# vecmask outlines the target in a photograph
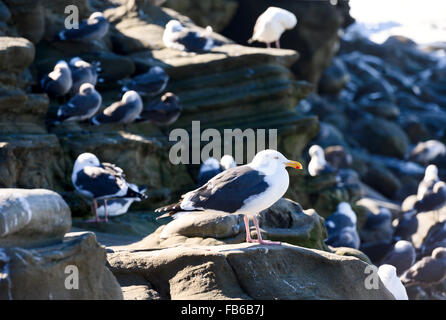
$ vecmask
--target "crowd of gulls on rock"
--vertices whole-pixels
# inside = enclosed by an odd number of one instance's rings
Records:
[[[383,207],[378,214],[368,214],[364,228],[367,232],[378,234],[390,234],[391,240],[376,241],[373,247],[362,244],[358,229],[357,215],[348,202],[339,203],[336,211],[326,218],[325,223],[328,234],[326,244],[335,247],[349,247],[362,250],[378,265],[380,278],[397,299],[407,299],[405,286],[434,284],[446,279],[446,223],[437,215],[437,223],[424,241],[421,250],[416,250],[410,238],[417,230],[417,214],[429,211],[439,212],[446,205],[446,184],[438,179],[438,168],[431,163],[437,156],[446,154],[446,148],[441,142],[432,140],[418,144],[408,156],[409,160],[424,164],[426,168],[425,176],[419,185],[417,199],[412,209],[405,212],[397,219],[393,221],[391,212]],[[119,123],[125,126],[135,122],[149,120],[160,126],[173,124],[180,116],[181,110],[179,98],[169,91],[161,96],[170,78],[162,67],[154,66],[148,72],[129,79],[121,80],[123,97],[102,110],[102,95],[94,88],[100,80],[100,64],[94,61],[88,62],[74,56],[69,62],[59,60],[54,68],[41,82],[42,88],[52,98],[69,97],[69,101],[58,108],[57,123],[72,121],[90,121],[94,126],[109,123]],[[288,189],[289,179],[286,167],[302,169],[300,162],[289,160],[278,151],[265,150],[258,153],[249,164],[237,166],[230,154],[219,160],[212,158],[207,159],[200,168],[197,188],[183,195],[178,202],[155,210],[166,216],[178,217],[193,212],[219,212],[244,215],[247,242],[257,242],[261,244],[280,244],[262,239],[256,214],[269,207],[282,197]],[[145,199],[146,186],[137,186],[126,181],[123,170],[112,164],[102,162],[92,153],[83,153],[76,158],[71,179],[75,188],[82,196],[92,200],[95,217],[94,222],[107,221],[109,216],[124,214],[133,202]],[[175,19],[166,23],[163,40],[166,47],[185,52],[207,52],[220,43],[211,37],[212,29],[208,28],[203,32],[191,31]],[[258,18],[250,42],[257,41],[265,43],[268,48],[274,43],[280,48],[279,40],[282,33],[296,26],[297,20],[293,14],[283,9],[271,7]],[[334,174],[338,185],[344,183],[339,167],[352,161],[348,152],[340,148],[325,156],[324,149],[317,145],[312,145],[309,149],[308,175],[315,177]],[[95,12],[75,30],[64,30],[59,33],[60,40],[93,41],[101,38],[108,32],[109,24],[101,13]],[[259,239],[252,239],[249,230],[249,219],[253,220]],[[147,104],[143,99],[151,99]]]

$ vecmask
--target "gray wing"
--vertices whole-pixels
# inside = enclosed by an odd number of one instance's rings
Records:
[[[197,208],[207,209],[233,213],[240,209],[244,205],[244,201],[251,196],[259,194],[263,192],[268,188],[268,184],[264,180],[265,176],[260,174],[258,171],[253,169],[246,165],[226,170],[214,177],[201,187],[191,192],[192,196],[188,197],[189,201]]]
[[[76,176],[75,185],[76,188],[82,191],[86,191],[92,194],[94,198],[98,198],[115,195],[122,191],[127,186],[125,181],[120,175],[116,175],[112,174],[105,169],[100,167],[86,167],[79,171]]]
[[[135,108],[134,109],[135,104],[134,102],[128,103],[124,103],[120,101],[114,103],[108,107],[101,113],[96,117],[96,120],[101,123],[104,123],[119,122],[126,118],[129,114],[133,112]]]
[[[58,112],[58,120],[64,121],[70,118],[77,118],[77,117],[81,118],[93,113],[94,114],[99,108],[101,104],[102,100],[100,95],[96,95],[92,94],[88,95],[80,95],[78,94],[69,101],[68,104],[60,106]]]

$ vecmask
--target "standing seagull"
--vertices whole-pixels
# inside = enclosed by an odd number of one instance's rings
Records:
[[[437,222],[440,222],[439,210],[443,208],[446,204],[446,182],[440,181],[435,184],[431,193],[426,193],[423,198],[417,201],[414,205],[414,209],[419,213],[421,212],[434,211],[436,215]]]
[[[417,199],[420,200],[424,197],[425,193],[432,192],[435,183],[439,181],[438,174],[438,169],[435,165],[431,164],[425,169],[425,174],[423,179],[420,183],[418,187],[417,194]]]
[[[272,205],[284,195],[289,185],[289,175],[285,168],[290,167],[302,170],[302,165],[298,162],[286,159],[280,152],[273,150],[265,150],[256,154],[251,163],[226,170],[214,177],[201,187],[197,189],[184,194],[178,203],[159,208],[154,212],[167,212],[160,217],[179,215],[197,211],[208,212],[218,212],[236,214],[244,214],[247,242],[257,242],[261,244],[280,244],[280,242],[267,241],[262,239],[256,214]],[[257,241],[250,237],[249,218],[252,218],[257,232]]]
[[[156,66],[151,68],[148,72],[139,75],[128,81],[124,81],[124,85],[122,91],[127,92],[125,91],[133,90],[137,92],[142,96],[154,96],[160,94],[165,88],[168,82],[169,78],[168,74],[166,73],[164,69],[158,66]]]
[[[72,121],[82,121],[90,119],[99,109],[102,103],[102,98],[100,94],[96,91],[94,85],[87,83],[83,83],[79,90],[79,93],[74,96],[68,103],[63,105],[59,107],[57,114],[57,122]]]
[[[338,206],[337,211],[332,214],[326,218],[325,224],[327,231],[328,236],[325,243],[334,247],[349,247],[353,248],[358,249],[360,245],[360,239],[357,230],[356,225],[357,221],[357,217],[355,213],[347,202],[341,202]]]
[[[424,142],[420,142],[414,147],[409,156],[409,160],[417,162],[426,165],[431,161],[436,159],[438,156],[446,154],[446,146],[441,142],[437,140],[429,140]]]
[[[399,276],[405,271],[411,267],[415,262],[416,258],[416,254],[415,249],[411,242],[403,240],[399,240],[401,241],[396,242],[394,246],[386,255],[382,260],[380,264],[386,264],[391,265],[395,267],[397,275]]]
[[[179,117],[181,115],[182,109],[179,99],[176,95],[170,92],[166,92],[161,98],[150,103],[144,107],[140,115],[140,120],[148,120],[152,122],[158,126],[169,126],[173,124]]]
[[[105,109],[99,114],[92,118],[92,123],[96,125],[107,123],[122,123],[124,127],[128,124],[133,122],[140,114],[143,108],[142,100],[138,93],[134,91],[128,91],[122,97],[121,101],[114,103]]]
[[[63,96],[68,93],[72,86],[72,75],[69,66],[66,61],[60,59],[56,64],[52,72],[47,75],[41,79],[41,85],[44,91],[52,98],[59,97]]]
[[[408,300],[407,292],[404,286],[401,281],[398,277],[396,272],[396,268],[391,265],[385,264],[378,267],[378,275],[388,291],[390,291],[396,300]]]
[[[135,198],[144,199],[148,197],[130,188],[124,177],[123,170],[110,163],[100,163],[99,159],[94,154],[88,153],[82,153],[76,160],[73,168],[72,177],[72,182],[77,192],[84,196],[93,200],[93,207],[95,214],[95,218],[94,222],[100,222],[97,211],[97,200],[104,200],[104,208],[105,222],[108,222],[107,213],[107,199],[122,198]]]
[[[252,37],[248,41],[249,44],[255,41],[264,42],[269,49],[271,43],[275,42],[277,48],[280,48],[280,43],[279,41],[282,34],[287,30],[293,29],[297,23],[297,19],[295,15],[287,10],[275,7],[269,7],[266,11],[259,16],[255,24],[253,33]]]
[[[327,173],[333,173],[335,170],[329,165],[325,159],[325,157],[324,150],[318,145],[313,145],[309,150],[309,154],[311,158],[311,159],[308,166],[308,171],[311,176],[316,176]]]
[[[417,262],[400,277],[401,281],[406,287],[416,285],[425,286],[429,286],[440,283],[442,281],[446,278],[446,248],[441,247],[434,249],[431,256],[425,257]]]
[[[102,39],[107,33],[109,29],[109,23],[108,21],[101,12],[93,12],[88,19],[82,21],[77,29],[65,29],[59,32],[59,39],[64,41],[65,40],[83,41],[88,42]]]
[[[215,46],[220,44],[210,38],[212,31],[212,27],[208,26],[203,33],[201,33],[187,29],[177,20],[171,20],[166,24],[163,36],[163,42],[166,47],[169,48],[181,51],[194,52],[198,52],[209,51]]]
[[[89,63],[85,61],[78,57],[75,57],[70,60],[69,65],[71,70],[73,83],[70,92],[72,95],[78,92],[81,85],[85,83],[89,83],[96,87],[98,79],[98,73],[101,69],[99,68],[100,62],[95,62]]]

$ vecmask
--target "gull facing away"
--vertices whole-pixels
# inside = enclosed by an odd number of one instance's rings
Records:
[[[168,48],[185,52],[200,52],[207,51],[211,50],[214,46],[219,45],[216,41],[210,37],[212,30],[211,26],[206,27],[205,31],[201,33],[189,29],[185,27],[177,20],[171,20],[166,24],[163,36],[163,41],[164,45]]]
[[[286,167],[292,167],[296,169],[302,169],[302,165],[298,161],[287,160],[280,152],[273,150],[264,150],[257,153],[251,163],[225,170],[200,187],[183,195],[178,203],[156,209],[155,212],[167,212],[160,217],[169,216],[178,217],[184,214],[195,212],[214,212],[236,214],[244,214],[244,219],[246,231],[246,242],[256,242],[263,244],[280,244],[280,242],[275,242],[262,239],[256,214],[263,210],[268,208],[281,198],[287,190],[289,185],[289,177]],[[257,240],[253,240],[250,235],[249,218],[252,218],[257,232]]]
[[[72,75],[69,66],[65,60],[61,60],[56,63],[52,72],[45,76],[41,80],[41,86],[46,93],[52,98],[63,96],[68,93],[72,86]]]
[[[88,83],[84,83],[80,88],[78,93],[66,104],[59,107],[57,114],[57,122],[72,121],[82,121],[90,119],[99,109],[102,103],[102,98],[100,94],[96,91],[94,85]]]
[[[280,48],[280,38],[283,33],[287,30],[293,29],[297,23],[297,19],[295,15],[291,12],[287,10],[281,8],[275,7],[269,7],[266,11],[259,16],[255,24],[253,33],[252,37],[248,41],[249,44],[255,41],[264,42],[269,49],[271,43],[275,42],[277,48]]]
[[[81,41],[88,42],[102,39],[107,33],[109,29],[109,22],[104,16],[102,12],[93,12],[89,18],[82,21],[77,29],[65,29],[59,32],[59,40],[68,40]]]
[[[89,63],[83,60],[79,57],[74,57],[69,61],[69,65],[71,70],[73,84],[69,94],[76,94],[83,83],[89,83],[96,87],[98,80],[98,72],[101,70],[99,66],[101,62],[95,62]]]
[[[104,210],[105,222],[108,222],[107,211],[107,200],[119,198],[133,198],[146,199],[147,196],[131,188],[124,178],[124,174],[122,169],[110,163],[101,163],[95,155],[90,153],[84,153],[79,155],[75,162],[72,174],[72,182],[77,192],[83,196],[93,200],[93,208],[95,215],[93,222],[100,222],[97,210],[97,200],[104,200]]]
[[[385,286],[392,294],[396,300],[408,300],[408,298],[406,290],[400,279],[398,278],[395,267],[391,265],[387,264],[382,264],[378,269],[378,274],[381,280]]]
[[[122,91],[126,92],[132,89],[142,96],[155,96],[163,92],[168,82],[169,78],[168,74],[166,73],[164,69],[158,66],[153,66],[150,70],[131,79],[123,82],[124,86],[122,87]]]

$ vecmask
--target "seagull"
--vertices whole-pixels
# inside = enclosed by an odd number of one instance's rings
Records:
[[[167,92],[158,100],[153,101],[143,108],[138,120],[148,120],[158,126],[169,126],[173,124],[179,117],[181,115],[182,109],[179,99],[176,95],[170,92]]]
[[[166,24],[163,36],[163,42],[166,47],[169,48],[181,51],[192,52],[201,52],[210,50],[215,46],[219,44],[210,37],[212,30],[211,26],[206,27],[205,31],[201,33],[187,29],[177,20],[171,20]]]
[[[311,176],[317,176],[323,174],[329,173],[333,173],[335,170],[329,165],[325,159],[324,150],[318,145],[313,145],[309,150],[309,154],[311,158],[311,159],[308,166],[308,171]]]
[[[418,187],[417,194],[417,199],[420,200],[424,197],[425,193],[432,192],[434,184],[439,181],[438,174],[438,169],[436,165],[430,164],[432,165],[427,166],[425,170],[425,175],[423,179],[420,183]]]
[[[418,200],[414,205],[414,209],[415,209],[417,213],[423,212],[434,211],[436,214],[436,220],[439,221],[440,219],[439,214],[439,210],[443,208],[446,204],[446,182],[440,181],[435,184],[432,192],[425,194],[422,199]]]
[[[200,167],[198,178],[198,186],[200,187],[206,183],[212,178],[225,170],[236,167],[236,163],[234,159],[231,155],[226,155],[221,158],[220,162],[216,159],[212,157],[206,159]]]
[[[99,62],[95,62],[89,63],[83,60],[79,57],[74,57],[69,61],[69,65],[71,70],[72,78],[73,83],[70,92],[72,94],[76,94],[79,90],[80,86],[85,83],[89,83],[96,86],[98,79],[98,72],[101,70],[99,66],[100,64]]]
[[[446,154],[446,146],[441,142],[437,140],[429,140],[424,142],[419,142],[411,151],[409,156],[409,160],[416,162],[421,163],[425,165],[431,161],[435,160],[438,156]]]
[[[143,108],[143,104],[141,98],[137,92],[132,90],[125,93],[120,101],[112,104],[97,115],[92,118],[92,122],[94,125],[98,125],[106,123],[121,123],[125,126],[130,123],[137,119],[141,112]]]
[[[404,240],[400,240],[394,244],[393,248],[389,251],[383,259],[382,258],[381,264],[386,265],[384,264],[395,266],[397,275],[399,276],[405,271],[411,267],[415,262],[416,258],[416,254],[415,249],[411,242]]]
[[[446,221],[440,222],[442,223],[437,223],[430,228],[425,238],[424,239],[420,249],[423,256],[430,255],[435,248],[442,247],[446,247]]]
[[[282,197],[288,189],[289,183],[289,175],[285,168],[290,167],[297,169],[302,169],[300,162],[288,160],[278,151],[268,149],[258,152],[251,162],[246,165],[238,166],[221,172],[202,186],[183,195],[178,203],[172,204],[155,210],[155,212],[167,212],[158,218],[169,216],[177,217],[192,212],[214,212],[236,214],[244,214],[247,242],[257,242],[261,244],[280,244],[280,242],[275,242],[262,239],[256,214],[268,208]],[[257,240],[253,240],[250,235],[249,218],[252,218],[257,232]]]
[[[393,237],[394,241],[405,240],[410,241],[413,234],[417,232],[418,228],[418,221],[416,209],[403,213],[402,217],[398,219],[398,223],[395,229]]]
[[[326,228],[328,236],[326,240],[325,239],[326,244],[330,245],[334,247],[349,247],[353,248],[358,249],[360,245],[360,239],[357,230],[356,225],[357,221],[357,217],[355,213],[347,202],[342,202],[338,204],[337,211],[332,214],[326,218],[325,223]]]
[[[351,155],[343,146],[339,145],[334,145],[336,146],[331,146],[327,147],[324,151],[325,157],[327,161],[335,170],[343,168],[347,168],[350,167],[353,162],[353,159]]]
[[[158,66],[150,68],[148,72],[139,75],[130,80],[124,82],[124,86],[122,87],[122,91],[127,92],[125,91],[133,90],[137,92],[142,96],[155,96],[163,92],[168,82],[169,78],[168,74],[166,73],[164,69]]]
[[[383,264],[378,269],[378,275],[381,280],[388,291],[390,291],[396,300],[408,300],[407,292],[404,286],[401,281],[398,277],[396,272],[396,268],[394,266],[387,264]]]
[[[41,86],[48,95],[53,98],[63,96],[68,93],[72,86],[72,75],[69,66],[66,61],[60,60],[55,64],[53,71],[41,79]]]
[[[65,41],[66,40],[83,41],[88,42],[102,39],[107,33],[109,29],[109,22],[104,16],[102,12],[93,12],[88,19],[84,20],[80,23],[78,28],[74,29],[65,29],[59,32],[59,40]]]
[[[134,197],[130,198],[124,198],[108,200],[105,206],[105,200],[99,200],[98,205],[97,212],[99,217],[104,217],[107,212],[107,215],[112,217],[122,215],[126,213],[133,202],[137,201],[137,202],[141,201],[141,197]],[[128,185],[131,189],[136,191],[141,194],[144,194],[147,190],[147,186],[142,186],[138,187],[138,186],[134,184],[128,183]]]
[[[90,119],[99,109],[102,103],[102,98],[100,94],[96,91],[94,85],[89,83],[85,83],[81,85],[78,93],[66,104],[60,106],[57,112],[57,121],[58,123],[66,121],[82,121]]]
[[[101,163],[97,157],[91,153],[82,153],[77,158],[74,165],[72,175],[72,183],[78,193],[87,198],[93,199],[93,207],[95,214],[95,218],[94,222],[100,222],[97,210],[97,200],[104,200],[104,208],[105,222],[108,222],[107,211],[107,199],[122,198],[133,198],[146,199],[147,196],[131,188],[124,178],[124,174],[122,169],[110,163]]]
[[[269,7],[266,11],[259,16],[255,24],[253,33],[252,37],[248,41],[249,44],[255,41],[264,42],[269,49],[271,43],[275,42],[277,48],[280,48],[280,43],[279,41],[282,34],[287,30],[293,29],[297,23],[297,19],[295,15],[289,11],[281,8],[275,7]]]
[[[361,239],[365,242],[377,241],[382,240],[391,240],[394,232],[392,225],[392,215],[389,209],[383,207],[379,209],[379,213],[367,212],[365,224],[361,230]]]
[[[403,274],[400,278],[403,284],[407,287],[416,285],[423,286],[429,286],[440,283],[442,281],[446,278],[446,248],[440,247],[433,250],[432,255],[423,258],[417,262]]]

